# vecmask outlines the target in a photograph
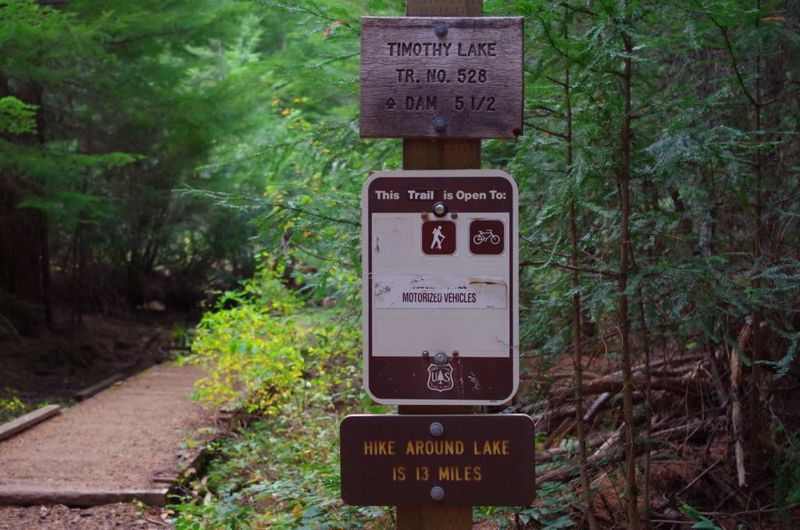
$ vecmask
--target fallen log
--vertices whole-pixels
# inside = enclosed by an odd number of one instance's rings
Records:
[[[646,444],[655,441],[669,441],[682,438],[688,438],[699,432],[711,432],[716,422],[725,422],[726,418],[723,415],[712,420],[706,419],[697,420],[684,424],[664,429],[654,432],[649,440],[639,437],[636,442],[637,452],[643,448]],[[592,465],[598,464],[603,460],[610,459],[607,463],[620,459],[622,455],[621,450],[614,453],[614,449],[619,446],[624,428],[624,424],[609,437],[602,440],[595,452],[587,458],[587,464]],[[579,474],[579,466],[572,464],[566,464],[557,468],[544,472],[537,477],[537,483],[569,480]],[[537,463],[552,461],[555,457],[566,453],[566,449],[554,448],[537,454],[535,458]],[[598,444],[601,439],[596,435],[590,438],[587,444],[591,447]]]
[[[662,390],[671,392],[682,396],[688,393],[695,394],[700,394],[707,386],[707,382],[701,379],[689,379],[681,377],[665,377],[661,378],[650,379],[650,388],[653,390]],[[605,393],[617,393],[621,391],[623,386],[622,380],[617,378],[607,377],[590,382],[583,386],[583,391],[584,395],[593,395]],[[573,389],[564,389],[553,395],[554,400],[564,400],[573,393]],[[644,376],[634,376],[632,382],[635,387],[645,387],[646,381]]]
[[[569,404],[541,412],[532,416],[537,429],[550,432],[549,426],[556,424],[560,425],[565,417],[575,417],[575,404]],[[593,401],[584,417],[584,423],[593,422],[601,412],[613,406],[621,397],[618,393],[603,392]],[[633,398],[635,403],[641,403],[644,399],[644,394],[641,392],[634,392]]]
[[[613,454],[614,447],[619,444],[622,437],[624,423],[612,436],[605,440],[601,446],[591,455],[587,459],[587,464],[593,465]],[[579,466],[572,464],[567,464],[541,474],[537,479],[537,483],[565,481],[572,478],[580,472]]]
[[[594,419],[610,400],[613,395],[609,392],[605,392],[600,394],[590,406],[583,418],[584,422],[589,423]]]

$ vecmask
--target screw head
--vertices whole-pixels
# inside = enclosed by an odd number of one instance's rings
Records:
[[[432,210],[434,214],[438,217],[442,217],[446,214],[448,210],[446,205],[442,202],[436,202],[433,206]]]
[[[448,32],[448,25],[444,22],[437,22],[434,26],[434,32],[437,37],[442,38],[446,36]]]
[[[438,501],[438,500],[442,500],[444,497],[444,491],[442,487],[438,486],[435,486],[431,488],[430,492],[431,498]]]
[[[430,434],[435,437],[438,437],[442,435],[444,431],[444,429],[443,425],[439,422],[434,422],[430,424],[429,429]]]
[[[428,358],[430,355],[428,351],[427,350],[423,350],[425,351],[422,351],[422,357],[424,358]]]
[[[434,355],[433,359],[435,364],[442,365],[446,364],[448,360],[448,357],[446,353],[442,352],[438,352]]]
[[[448,121],[446,117],[442,116],[435,116],[432,121],[433,128],[438,132],[445,132],[448,126]]]

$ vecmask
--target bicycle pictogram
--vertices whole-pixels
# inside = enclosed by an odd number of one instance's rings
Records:
[[[474,236],[472,241],[476,245],[480,245],[488,241],[493,245],[498,245],[500,242],[500,236],[494,233],[492,229],[487,229],[478,231]]]

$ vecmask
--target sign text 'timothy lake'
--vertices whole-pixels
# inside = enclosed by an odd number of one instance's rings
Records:
[[[523,19],[516,17],[439,18],[417,17],[364,17],[362,21],[361,76],[361,135],[365,137],[514,138],[522,132],[523,45],[522,41]]]

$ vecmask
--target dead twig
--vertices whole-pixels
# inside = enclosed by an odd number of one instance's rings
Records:
[[[740,332],[735,349],[730,352],[731,382],[731,417],[733,432],[738,487],[743,488],[747,487],[743,438],[741,394],[742,370],[742,363],[740,354],[747,346],[753,331],[753,317],[749,316]]]
[[[611,399],[612,395],[610,392],[604,392],[599,395],[591,405],[584,416],[584,422],[588,423],[592,421],[604,407],[608,402]]]

